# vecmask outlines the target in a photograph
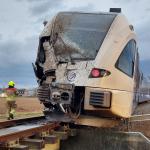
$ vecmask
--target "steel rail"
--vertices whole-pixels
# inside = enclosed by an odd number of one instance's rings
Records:
[[[39,116],[35,117],[31,117],[18,119],[9,120],[5,121],[1,121],[0,124],[0,129],[13,126],[20,124],[23,124],[29,122],[39,121],[46,118],[44,117],[46,116]]]
[[[33,135],[38,134],[45,131],[50,131],[58,127],[59,127],[59,123],[49,123],[45,124],[32,124],[27,127],[27,125],[23,125],[25,126],[21,125],[17,126],[8,128],[0,129],[0,143],[7,142],[13,140],[15,140],[29,137]],[[18,130],[17,128],[18,126]]]

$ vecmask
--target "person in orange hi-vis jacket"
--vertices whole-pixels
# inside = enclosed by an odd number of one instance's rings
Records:
[[[9,87],[5,89],[6,97],[7,106],[8,112],[8,120],[13,119],[14,119],[15,111],[17,105],[16,104],[17,89],[15,87],[15,82],[13,81],[9,81],[8,86]]]

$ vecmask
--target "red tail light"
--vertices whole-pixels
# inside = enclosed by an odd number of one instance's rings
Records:
[[[102,69],[94,68],[91,70],[90,76],[89,74],[89,78],[97,78],[106,76],[110,75],[110,72],[106,70]]]

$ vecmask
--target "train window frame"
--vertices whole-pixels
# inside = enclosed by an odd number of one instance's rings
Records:
[[[134,73],[135,69],[135,59],[136,55],[137,47],[136,41],[133,39],[131,39],[131,41],[130,39],[124,47],[116,62],[115,64],[115,68],[117,68],[117,69],[125,74],[130,77],[133,78]],[[133,64],[132,69],[132,74],[129,74],[122,69],[118,67],[120,66],[118,66],[119,64],[119,60],[124,52],[124,51],[128,49],[126,49],[127,47],[132,41],[134,44],[134,50],[133,57],[134,59],[132,61]]]
[[[72,60],[77,61],[86,61],[95,60],[98,53],[100,49],[100,48],[104,41],[107,35],[108,34],[112,24],[113,24],[114,21],[117,16],[117,14],[113,13],[92,13],[76,12],[71,13],[73,12],[62,12],[58,14],[57,15],[54,22],[54,27],[53,29],[55,33],[55,31],[56,25],[55,25],[57,21],[56,21],[60,14],[61,15],[70,15],[72,14],[79,15],[78,17],[81,15],[85,14],[90,16],[91,15],[96,16],[96,15],[100,17],[100,16],[104,16],[103,17],[107,15],[107,16],[111,17],[109,16],[113,16],[113,18],[111,22],[108,26],[108,28],[104,36],[101,41],[101,43],[99,40],[98,44],[99,42],[99,46],[98,46],[96,50],[95,48],[95,56],[93,57],[89,57],[89,58],[85,55],[87,57],[83,58],[80,58],[76,57],[72,58]],[[87,51],[88,53],[91,51],[93,50],[93,47],[90,51],[89,49],[89,52]],[[61,35],[61,39],[63,36],[65,35]],[[57,34],[61,34],[59,33],[57,32]],[[103,26],[106,27],[106,26],[107,25]],[[98,37],[97,39],[99,39]],[[86,50],[86,48],[84,49]],[[98,28],[99,30],[99,27]]]

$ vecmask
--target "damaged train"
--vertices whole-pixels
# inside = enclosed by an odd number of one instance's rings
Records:
[[[73,121],[81,115],[85,115],[109,117],[129,118],[137,107],[138,103],[149,99],[150,98],[147,92],[147,89],[143,90],[143,75],[139,67],[139,55],[137,45],[137,37],[133,26],[129,23],[124,15],[120,12],[111,11],[113,12],[88,13],[80,12],[60,12],[50,21],[46,23],[39,39],[39,43],[36,62],[33,65],[36,77],[39,85],[38,90],[38,98],[45,105],[44,114],[53,121]]]

